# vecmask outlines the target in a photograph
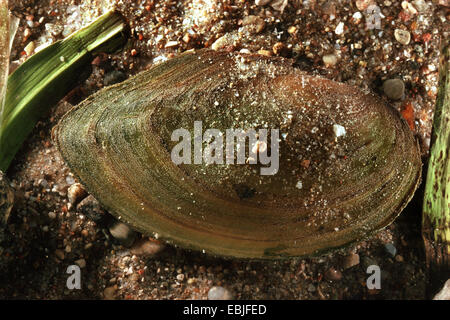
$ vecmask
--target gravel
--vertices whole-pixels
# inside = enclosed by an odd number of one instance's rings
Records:
[[[113,218],[92,199],[87,204],[71,206],[67,198],[68,188],[77,181],[62,160],[51,139],[51,129],[75,102],[68,97],[52,109],[49,116],[41,121],[25,143],[8,172],[8,177],[16,190],[16,198],[5,233],[5,241],[0,244],[0,299],[207,299],[215,286],[233,294],[232,298],[240,299],[424,299],[426,283],[417,199],[413,201],[393,224],[370,238],[321,256],[273,261],[251,261],[210,256],[199,252],[186,250],[137,234],[137,243],[150,241],[140,250],[136,244],[128,248],[111,236],[108,230]],[[18,33],[13,45],[11,65],[16,67],[29,57],[24,49],[31,40],[35,43],[35,51],[60,39],[115,4],[130,22],[133,37],[128,46],[117,54],[97,57],[92,63],[92,75],[75,90],[78,101],[85,98],[110,82],[104,80],[107,74],[117,71],[129,76],[187,50],[205,47],[287,57],[293,60],[296,66],[310,73],[356,86],[381,96],[394,108],[401,112],[407,106],[409,122],[420,142],[424,159],[428,156],[432,117],[437,90],[439,36],[448,36],[448,9],[428,1],[410,1],[411,5],[403,9],[400,1],[377,1],[381,14],[381,30],[366,26],[367,10],[373,1],[248,1],[164,1],[145,2],[123,1],[26,0],[9,2],[13,13],[21,19]],[[364,285],[367,275],[359,256],[370,259],[389,275],[383,281],[381,290],[370,291]],[[87,263],[82,269],[81,290],[66,289],[67,267],[83,260]],[[393,242],[404,260],[387,258],[382,245]],[[383,84],[390,79],[402,80],[403,86],[387,94]],[[409,42],[400,43],[395,36],[395,29],[407,31],[410,35]],[[335,55],[336,63],[326,63],[325,55]],[[97,219],[88,212],[102,210],[101,218]],[[329,281],[339,272],[343,273],[341,279]],[[43,178],[49,185],[44,187],[38,183]]]
[[[234,298],[233,297],[229,290],[220,286],[213,286],[208,292],[208,300],[231,300]]]
[[[404,97],[405,87],[404,82],[400,79],[387,79],[383,84],[383,90],[386,96],[391,99],[394,100],[398,100]]]

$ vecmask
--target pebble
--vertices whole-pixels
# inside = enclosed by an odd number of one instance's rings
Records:
[[[251,34],[257,34],[263,31],[265,27],[265,20],[260,17],[252,15],[249,15],[244,18],[242,22],[243,25],[245,30]]]
[[[423,0],[414,0],[413,3],[413,4],[415,7],[419,12],[423,12],[427,11],[428,7],[428,3],[427,3]]]
[[[258,6],[262,6],[266,5],[272,1],[273,0],[255,0],[255,4]]]
[[[99,202],[91,195],[89,195],[78,204],[76,208],[78,213],[80,213],[86,216],[90,219],[96,222],[100,221],[106,214],[104,210],[102,208]]]
[[[278,42],[273,46],[272,50],[275,55],[286,56],[289,54],[289,50],[287,46],[283,43],[282,42]]]
[[[270,56],[268,57],[272,56],[272,51],[267,50],[263,49],[259,49],[257,53],[264,56]]]
[[[69,202],[71,206],[74,206],[86,197],[88,194],[80,183],[73,183],[68,189],[68,190],[67,194]]]
[[[234,298],[233,297],[229,290],[225,289],[224,287],[218,286],[212,286],[208,292],[208,300],[231,300]]]
[[[344,257],[342,263],[342,267],[345,269],[347,269],[359,264],[360,262],[360,258],[358,254],[354,253],[353,253]]]
[[[59,260],[64,260],[65,256],[64,251],[60,249],[56,249],[55,252],[55,254]]]
[[[314,292],[316,291],[316,287],[312,284],[309,284],[307,288],[308,292]]]
[[[119,83],[123,81],[127,78],[126,74],[118,70],[113,70],[111,71],[106,73],[103,79],[103,83],[105,86],[109,86],[114,84]]]
[[[279,11],[280,11],[282,14],[288,3],[288,0],[272,0],[270,5],[274,10]]]
[[[339,35],[343,34],[344,30],[344,22],[338,22],[340,23],[336,26],[335,30],[335,34],[337,35]]]
[[[418,13],[416,9],[410,2],[406,1],[402,1],[401,5],[404,10],[413,15],[417,14]]]
[[[185,277],[184,274],[178,274],[176,277],[177,280],[181,282],[182,281],[183,281]]]
[[[397,100],[401,99],[404,95],[405,87],[404,82],[400,79],[389,79],[383,82],[383,90],[386,96],[391,99],[393,100]]]
[[[74,180],[73,176],[69,175],[65,178],[67,184],[70,185],[74,184],[75,182],[75,178]]]
[[[336,12],[336,6],[334,2],[335,1],[326,1],[321,7],[322,14],[328,15],[334,19]]]
[[[29,38],[32,34],[31,30],[28,28],[26,28],[24,32],[24,41]]]
[[[35,43],[32,41],[31,41],[25,46],[24,50],[27,55],[27,56],[31,56],[33,53],[35,49]]]
[[[85,268],[86,266],[86,260],[84,259],[79,259],[75,261],[75,265],[76,264],[81,268]]]
[[[395,257],[397,252],[397,250],[395,246],[392,243],[388,243],[384,245],[384,247],[387,253],[391,255],[393,257]]]
[[[445,283],[442,289],[434,296],[433,300],[450,300],[450,279],[448,279]]]
[[[326,271],[324,275],[327,280],[334,281],[338,281],[342,279],[342,272],[332,267]]]
[[[409,31],[400,29],[395,29],[394,34],[395,39],[400,43],[404,45],[408,45],[409,44],[411,39],[411,35]]]
[[[231,36],[232,35],[226,34],[219,38],[211,45],[211,49],[216,50],[216,51],[226,47],[227,46],[232,45],[233,43]]]
[[[103,293],[105,301],[106,300],[114,300],[115,298],[116,287],[114,286],[109,287],[105,288]]]
[[[130,253],[134,255],[141,256],[152,256],[157,254],[163,250],[165,246],[164,245],[164,244],[157,240],[141,239],[137,241],[136,241],[130,249]]]
[[[335,54],[327,54],[328,55],[324,55],[322,58],[323,61],[326,66],[334,66],[337,62],[337,58]]]
[[[355,4],[358,9],[358,10],[362,11],[366,10],[371,3],[373,3],[373,0],[357,0]]]
[[[136,232],[133,231],[129,226],[124,223],[120,222],[114,222],[109,228],[109,230],[112,236],[120,242],[120,243],[126,247],[128,247],[132,245],[136,237]]]

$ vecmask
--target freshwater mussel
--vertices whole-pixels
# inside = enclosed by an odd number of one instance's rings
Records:
[[[393,108],[386,105],[379,97],[351,86],[307,74],[293,67],[290,60],[256,55],[199,50],[187,52],[147,70],[119,84],[100,90],[66,114],[54,131],[59,150],[72,171],[92,194],[113,214],[145,234],[153,235],[178,245],[219,255],[250,258],[276,258],[317,254],[367,237],[392,222],[410,200],[420,180],[421,162],[417,142],[406,123]]]

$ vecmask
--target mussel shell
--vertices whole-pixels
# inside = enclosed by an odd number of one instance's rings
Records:
[[[155,234],[178,245],[219,255],[252,258],[272,258],[311,255],[364,238],[392,222],[410,200],[420,180],[421,166],[418,145],[410,130],[399,114],[374,95],[344,84],[309,75],[293,67],[290,61],[262,56],[202,50],[184,53],[118,84],[99,91],[66,114],[54,131],[59,150],[73,172],[93,195],[111,212],[144,233]],[[171,159],[171,150],[179,142],[171,140],[172,131],[181,128],[188,129],[193,137],[194,121],[202,121],[203,129],[215,128],[224,132],[229,128],[279,128],[279,171],[273,175],[260,175],[262,165],[246,164],[237,165],[175,164]],[[345,134],[336,134],[335,127],[343,129]]]

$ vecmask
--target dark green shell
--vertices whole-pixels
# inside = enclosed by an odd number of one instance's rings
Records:
[[[387,106],[377,97],[350,86],[306,74],[292,66],[289,61],[276,58],[202,50],[195,52],[187,52],[118,84],[99,91],[66,114],[55,130],[57,145],[63,157],[73,172],[85,186],[109,211],[144,233],[155,234],[178,245],[220,255],[253,258],[271,258],[310,255],[328,249],[341,246],[368,236],[392,222],[410,200],[420,180],[421,162],[417,143],[408,127],[395,110]],[[224,164],[175,164],[171,159],[171,150],[179,142],[170,140],[173,130],[184,128],[193,133],[194,121],[202,121],[204,130],[215,127],[223,132],[230,128],[254,129],[279,128],[279,171],[274,175],[260,175],[261,164],[228,165]]]

